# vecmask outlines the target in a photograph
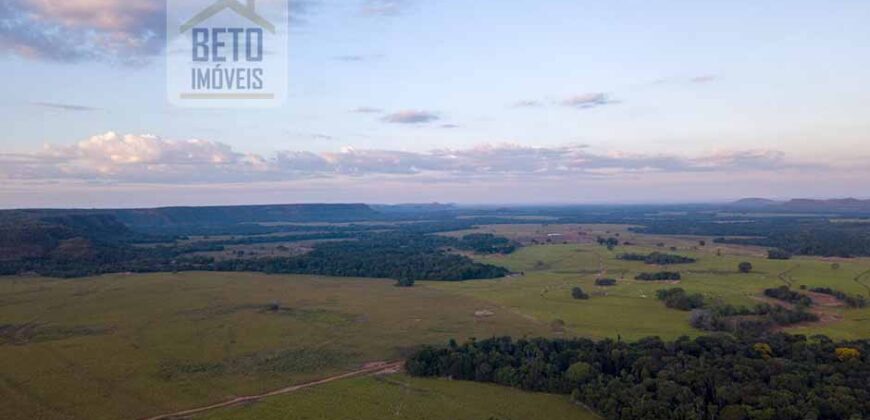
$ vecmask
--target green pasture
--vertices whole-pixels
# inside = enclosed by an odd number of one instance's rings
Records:
[[[543,322],[565,322],[565,334],[585,336],[635,339],[651,335],[670,338],[701,333],[688,325],[689,313],[667,308],[655,299],[655,292],[661,288],[681,287],[692,293],[701,293],[713,300],[739,305],[755,305],[765,289],[786,284],[797,290],[802,285],[809,287],[829,287],[853,294],[870,295],[870,261],[863,259],[830,261],[818,258],[802,257],[784,261],[775,261],[739,253],[735,255],[726,251],[718,253],[710,246],[673,251],[655,246],[621,246],[611,251],[594,244],[570,244],[530,246],[522,248],[513,254],[483,257],[480,261],[501,265],[522,274],[511,278],[458,283],[427,283],[426,286],[490,301],[515,313]],[[792,332],[810,334],[819,333],[845,339],[870,336],[870,308],[858,309],[837,307],[824,309],[841,319],[836,322],[795,327]],[[697,258],[697,263],[661,267],[617,259],[618,255],[627,252],[648,253],[655,251],[674,253]],[[680,271],[683,277],[679,283],[634,281],[637,274],[646,271]],[[605,277],[618,279],[614,287],[598,287],[593,284],[603,266]],[[589,300],[576,300],[571,297],[571,288],[579,286],[592,296]],[[751,262],[755,269],[749,274],[738,273],[737,266],[743,261]]]
[[[404,375],[382,376],[348,379],[302,390],[294,393],[273,397],[250,405],[223,409],[206,413],[200,417],[207,419],[306,420],[331,419],[378,420],[389,419],[442,420],[469,419],[528,420],[573,419],[580,420],[597,419],[596,415],[570,402],[567,396],[525,392],[511,388],[488,384],[441,379],[415,378]]]
[[[217,402],[236,396],[254,394],[357,368],[365,362],[399,359],[421,343],[440,344],[448,340],[499,335],[548,335],[549,327],[508,311],[495,310],[489,302],[428,287],[398,288],[389,280],[320,278],[311,276],[277,276],[231,273],[187,273],[183,274],[116,275],[70,280],[55,280],[36,278],[0,278],[0,401],[0,418],[139,418]],[[484,317],[474,315],[480,310],[492,310]]]

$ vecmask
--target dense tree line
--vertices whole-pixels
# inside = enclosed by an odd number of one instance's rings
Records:
[[[425,347],[410,357],[406,365],[409,373],[418,376],[438,376],[505,385],[531,391],[571,394],[571,398],[612,419],[858,419],[870,412],[870,341],[865,340],[836,343],[823,336],[811,337],[776,334],[762,337],[705,336],[692,339],[684,337],[668,342],[655,338],[648,338],[632,343],[610,340],[594,341],[586,339],[513,339],[505,337],[469,342],[458,346],[454,341],[444,348]]]
[[[130,229],[114,215],[108,214],[71,211],[0,212],[0,275],[33,274],[55,277],[75,277],[120,272],[157,272],[201,270],[320,274],[342,276],[381,277],[398,279],[457,280],[501,277],[508,273],[504,268],[474,262],[466,257],[450,253],[453,249],[481,253],[511,253],[515,248],[514,243],[505,238],[489,234],[473,234],[458,238],[431,234],[445,230],[466,229],[474,225],[464,220],[444,220],[371,226],[356,224],[317,226],[288,225],[279,227],[296,233],[209,240],[189,241],[189,237],[150,236]],[[316,244],[313,252],[298,257],[251,259],[220,261],[194,255],[200,252],[224,251],[225,246],[321,239],[349,239],[341,242],[324,242]],[[233,209],[221,208],[207,211],[217,221]],[[346,215],[360,206],[338,207],[331,208],[338,215]],[[184,209],[170,212],[188,223],[190,212]],[[278,210],[307,212],[312,209],[289,206]],[[268,208],[249,210],[263,217],[268,217]],[[127,213],[139,216],[149,221],[161,220],[137,212]],[[186,234],[183,224],[167,224]]]
[[[654,252],[649,254],[627,253],[619,255],[617,258],[622,260],[633,261],[642,261],[647,264],[654,265],[663,265],[684,264],[695,263],[696,259],[679,255],[669,254],[657,252]]]
[[[483,254],[509,254],[515,251],[516,247],[515,243],[507,238],[496,236],[492,234],[467,234],[451,245],[459,249],[471,251]]]

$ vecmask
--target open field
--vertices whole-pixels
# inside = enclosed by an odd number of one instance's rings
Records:
[[[595,415],[569,402],[568,396],[524,392],[516,389],[494,385],[442,379],[413,378],[406,375],[388,375],[345,380],[303,390],[296,393],[271,398],[246,406],[223,409],[207,413],[195,418],[212,419],[255,419],[259,420],[332,419],[379,420],[390,418],[400,418],[430,420],[476,419],[525,420],[574,419],[578,420],[597,419]]]
[[[643,282],[632,280],[638,272],[663,270],[640,262],[617,260],[619,253],[663,251],[698,258],[696,263],[667,267],[683,273],[679,286],[728,303],[753,305],[765,288],[783,285],[833,288],[870,297],[870,259],[826,259],[802,257],[786,261],[767,261],[756,248],[701,246],[698,238],[637,235],[618,225],[498,225],[496,233],[519,239],[558,229],[589,232],[581,236],[594,242],[595,234],[615,235],[636,245],[609,250],[591,242],[526,246],[512,254],[474,257],[524,274],[501,279],[460,282],[418,282],[415,288],[395,288],[392,280],[357,279],[230,273],[115,275],[68,280],[21,277],[0,277],[0,399],[0,418],[138,418],[168,413],[265,392],[354,370],[369,362],[401,359],[417,346],[493,335],[619,337],[628,340],[654,335],[666,338],[702,334],[688,325],[689,313],[667,308],[654,298],[657,289],[678,286],[671,282]],[[204,416],[234,418],[324,418],[346,409],[355,418],[384,418],[390,412],[413,418],[565,418],[589,415],[560,397],[530,394],[479,384],[414,379],[401,376],[348,379],[262,400],[250,406],[216,410]],[[846,339],[870,337],[870,310],[827,305],[825,322],[796,326],[787,331]],[[569,292],[580,285],[592,296],[589,300],[574,300]],[[618,279],[616,287],[596,287],[593,281],[600,276]],[[737,265],[744,260],[755,265],[751,274],[738,274]]]
[[[224,400],[236,395],[255,394],[357,368],[367,362],[400,358],[410,349],[422,343],[443,343],[454,337],[458,339],[506,334],[519,336],[548,334],[548,327],[507,311],[494,311],[494,316],[478,317],[474,312],[492,307],[488,302],[431,288],[395,288],[392,281],[364,279],[335,279],[306,276],[272,276],[253,274],[188,273],[184,274],[117,275],[71,280],[53,280],[37,278],[0,278],[0,400],[0,418],[126,418],[156,415]],[[277,301],[279,310],[267,308]]]
[[[483,299],[531,319],[549,323],[563,321],[566,335],[636,339],[651,335],[673,338],[683,335],[697,335],[703,332],[691,328],[688,323],[689,313],[667,308],[654,297],[658,289],[679,286],[692,293],[701,293],[710,298],[737,305],[754,305],[764,289],[789,284],[796,290],[802,285],[809,287],[830,287],[851,294],[862,294],[870,298],[870,259],[826,259],[801,257],[779,262],[751,256],[752,252],[740,251],[736,255],[708,243],[706,247],[679,248],[672,252],[698,259],[696,263],[671,266],[664,268],[633,261],[618,260],[617,255],[627,252],[646,253],[663,250],[656,246],[621,246],[612,251],[600,246],[588,244],[546,245],[524,247],[513,254],[483,257],[481,261],[506,267],[523,275],[502,279],[457,283],[425,283],[430,287]],[[827,322],[792,327],[786,331],[808,334],[825,334],[835,338],[849,339],[870,337],[870,308],[856,309],[837,306],[823,308]],[[636,273],[672,270],[681,271],[684,277],[679,283],[634,281]],[[582,302],[571,298],[571,289],[579,285],[591,295],[591,299]],[[595,287],[594,280],[599,276],[618,279],[617,285],[612,287]],[[744,261],[752,262],[754,269],[750,274],[738,274],[737,265]],[[840,265],[838,269],[831,268],[834,261]]]
[[[508,238],[524,245],[589,244],[595,244],[597,237],[615,237],[622,243],[626,242],[636,246],[655,247],[662,245],[667,249],[675,247],[679,250],[704,251],[714,253],[719,250],[725,253],[737,255],[762,256],[766,254],[764,248],[743,245],[721,244],[713,244],[714,237],[686,235],[658,235],[640,234],[629,230],[634,226],[615,224],[569,224],[547,223],[530,223],[528,224],[505,224],[481,225],[471,229],[443,233],[443,235],[459,237],[474,233],[487,233]],[[701,241],[707,242],[705,246],[700,245]]]

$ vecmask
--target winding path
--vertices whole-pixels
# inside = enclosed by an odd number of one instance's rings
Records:
[[[870,270],[866,270],[868,271],[863,272],[856,276],[853,280],[858,284],[864,287],[868,291],[868,295],[870,295],[870,286],[866,283],[864,283],[861,279],[870,275]]]
[[[404,365],[404,361],[395,361],[393,362],[383,362],[371,363],[366,365],[360,369],[345,373],[305,383],[299,384],[260,394],[240,397],[206,406],[170,413],[148,418],[146,420],[163,420],[183,418],[189,416],[220,408],[224,408],[260,400],[267,397],[275,396],[289,393],[339,380],[360,376],[367,376],[382,373],[393,373],[402,369]]]
[[[788,287],[792,287],[792,279],[790,274],[795,270],[800,267],[800,263],[796,265],[783,272],[778,275],[778,278],[785,283]]]

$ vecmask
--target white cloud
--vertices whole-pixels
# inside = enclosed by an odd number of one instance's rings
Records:
[[[422,124],[432,122],[440,119],[440,117],[435,113],[427,111],[413,110],[403,110],[387,115],[382,119],[384,122],[402,124]]]
[[[589,93],[585,94],[577,95],[564,99],[561,103],[562,105],[579,109],[588,109],[615,103],[607,94],[601,93]]]
[[[132,182],[182,184],[241,182],[262,182],[298,179],[370,176],[374,175],[413,176],[422,175],[461,179],[513,176],[531,180],[542,177],[590,178],[613,177],[641,174],[652,176],[659,174],[715,172],[723,173],[752,171],[769,172],[799,168],[823,169],[822,165],[815,166],[790,162],[782,152],[770,150],[717,151],[699,156],[657,155],[619,152],[595,153],[582,144],[557,147],[534,147],[511,144],[484,145],[465,149],[441,149],[424,152],[345,148],[335,152],[281,151],[268,156],[240,152],[223,143],[206,140],[168,140],[152,135],[123,135],[110,132],[89,138],[66,147],[50,146],[36,153],[0,155],[0,178],[20,180],[81,180],[120,183]]]

